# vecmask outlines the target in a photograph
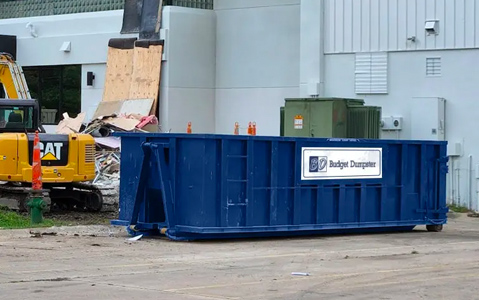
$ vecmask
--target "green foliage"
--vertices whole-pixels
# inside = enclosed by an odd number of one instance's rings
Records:
[[[448,206],[451,212],[452,211],[458,213],[467,213],[471,211],[467,208],[466,207],[453,205],[452,204]]]
[[[21,229],[25,228],[44,227],[51,227],[55,225],[54,221],[46,219],[43,220],[45,221],[41,224],[32,225],[29,218],[8,210],[4,208],[0,208],[0,229]]]

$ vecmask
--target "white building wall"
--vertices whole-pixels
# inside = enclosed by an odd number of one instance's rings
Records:
[[[233,134],[235,121],[240,124],[241,132],[245,133],[249,122],[257,122],[257,135],[279,135],[280,106],[282,106],[286,97],[297,97],[299,89],[300,9],[299,0],[284,0],[278,1],[268,0],[242,1],[220,0],[215,3],[217,18],[216,99],[216,133]]]
[[[380,51],[410,51],[417,50],[474,48],[479,46],[479,2],[474,0],[342,0],[325,0],[326,24],[325,30],[326,42],[325,53],[342,53]],[[439,20],[439,35],[427,35],[425,29],[425,20]],[[413,36],[417,38],[415,43],[407,39]]]
[[[20,65],[25,66],[53,65],[106,63],[108,39],[120,37],[123,10],[113,11],[75,14],[10,19],[0,20],[0,34],[17,35],[17,60]],[[64,42],[71,42],[71,52],[66,52],[59,51]],[[33,36],[26,24],[31,24],[37,36]]]
[[[164,61],[162,68],[160,103],[160,122],[163,131],[186,133],[187,122],[192,122],[192,128],[194,133],[215,133],[215,101],[216,45],[216,19],[215,12],[211,10],[195,9],[169,6],[164,8],[162,20],[162,35],[165,40]]]

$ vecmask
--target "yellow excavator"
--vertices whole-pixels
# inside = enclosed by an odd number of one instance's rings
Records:
[[[22,211],[27,209],[26,205],[31,194],[33,141],[35,132],[39,132],[41,154],[42,160],[42,176],[45,202],[51,203],[51,207],[57,207],[70,210],[75,209],[93,211],[101,211],[103,200],[101,191],[87,183],[96,177],[95,154],[95,141],[90,135],[77,133],[67,134],[50,134],[46,133],[41,123],[41,110],[38,101],[31,98],[27,83],[24,76],[22,68],[18,65],[10,54],[0,52],[0,87],[6,95],[4,99],[0,99],[0,183],[0,206],[4,205]]]

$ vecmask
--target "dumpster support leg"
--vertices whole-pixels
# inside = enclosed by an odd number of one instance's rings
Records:
[[[145,189],[147,182],[148,176],[149,162],[150,164],[151,151],[150,147],[143,147],[144,155],[140,175],[137,184],[136,190],[135,201],[132,214],[132,218],[130,222],[130,228],[134,227],[137,224],[140,207],[143,201],[144,201]]]

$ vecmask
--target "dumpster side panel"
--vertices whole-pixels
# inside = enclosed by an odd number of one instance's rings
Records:
[[[174,191],[174,195],[176,211],[176,216],[178,223],[190,226],[204,226],[211,227],[218,226],[217,211],[218,205],[215,200],[218,198],[218,186],[217,182],[220,181],[217,163],[220,155],[219,142],[213,139],[204,140],[198,139],[178,139],[176,145],[176,149],[170,149],[176,152],[176,177]]]
[[[133,136],[129,137],[125,137],[126,143],[122,137],[121,150],[122,150],[120,166],[120,188],[119,192],[120,196],[119,207],[119,220],[130,220],[133,210],[133,206],[135,202],[135,197],[136,187],[138,183],[138,175],[141,171],[142,164],[143,152],[141,145],[145,140],[145,137],[140,136],[136,137]]]

